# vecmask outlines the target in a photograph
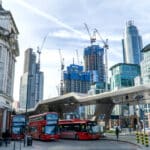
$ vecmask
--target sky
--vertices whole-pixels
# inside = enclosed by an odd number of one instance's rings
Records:
[[[19,36],[18,36],[20,52],[20,56],[16,58],[15,74],[14,91],[14,99],[19,101],[19,96],[20,78],[23,73],[24,57],[24,53],[27,48],[33,48],[36,53],[37,47],[41,47],[44,38],[46,37],[46,40],[41,51],[42,51],[41,58],[41,69],[44,73],[44,99],[53,97],[58,96],[57,86],[59,86],[60,82],[61,73],[60,68],[60,63],[59,48],[65,63],[65,67],[73,63],[73,58],[75,63],[78,63],[77,58],[76,51],[78,51],[79,57],[80,62],[83,62],[83,56],[84,48],[90,45],[89,37],[86,29],[85,28],[84,23],[88,24],[91,34],[94,28],[98,29],[101,36],[104,40],[108,39],[109,48],[108,53],[108,68],[117,63],[122,62],[122,50],[121,39],[123,38],[124,30],[127,21],[133,20],[139,31],[139,33],[142,37],[144,46],[150,43],[150,10],[149,8],[150,4],[150,0],[123,0],[125,1],[119,0],[2,0],[3,9],[10,10],[13,16],[19,31]],[[102,48],[103,44],[98,36],[95,44],[99,44]]]

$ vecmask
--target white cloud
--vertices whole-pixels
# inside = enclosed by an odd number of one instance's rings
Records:
[[[141,35],[141,37],[143,32],[143,43],[148,44],[150,40],[149,29],[150,24],[149,11],[149,4],[150,4],[149,0],[142,1],[138,0],[125,0],[122,5],[122,0],[95,0],[91,1],[83,0],[62,0],[64,1],[56,0],[35,0],[37,1],[29,0],[4,0],[4,8],[11,10],[15,21],[19,29],[20,33],[19,37],[20,53],[20,57],[17,58],[16,69],[16,75],[15,82],[14,95],[15,99],[18,99],[19,91],[19,81],[23,71],[24,53],[25,49],[29,47],[36,49],[36,47],[41,45],[44,36],[48,33],[50,33],[45,43],[44,47],[42,51],[41,60],[41,68],[44,72],[45,76],[45,80],[44,93],[45,97],[57,95],[56,87],[60,80],[60,63],[58,49],[62,49],[62,53],[65,58],[65,62],[66,66],[73,62],[73,57],[76,58],[75,50],[78,49],[79,53],[80,59],[83,59],[83,48],[89,45],[89,37],[87,36],[87,32],[83,24],[85,22],[89,25],[90,29],[97,28],[104,40],[108,39],[109,46],[109,50],[108,55],[109,60],[108,64],[111,65],[118,62],[122,61],[122,51],[121,40],[123,36],[124,29],[126,21],[133,18],[135,22],[135,24],[138,28]],[[103,44],[101,43],[99,38],[97,38],[97,42],[102,46]]]

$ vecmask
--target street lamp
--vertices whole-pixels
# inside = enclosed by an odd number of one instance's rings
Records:
[[[27,93],[26,99],[26,103],[25,116],[25,132],[24,143],[24,147],[25,145],[27,141],[26,142],[27,138],[27,126],[28,114],[27,110],[29,105],[28,105],[31,93],[30,95],[29,91],[31,91],[31,87],[32,79],[33,75],[28,75],[27,81],[27,85],[29,85],[29,89],[27,86],[27,91],[26,95]]]
[[[128,109],[128,122],[129,134],[131,132],[130,123],[130,110],[129,103],[127,103]]]
[[[139,109],[139,118],[142,125],[143,125],[144,133],[145,135],[145,120],[144,109],[143,104],[144,103],[140,104],[142,101],[144,96],[142,95],[138,95],[134,98],[137,100]],[[142,105],[142,106],[141,107],[141,105]],[[142,123],[142,121],[143,121],[143,122]]]

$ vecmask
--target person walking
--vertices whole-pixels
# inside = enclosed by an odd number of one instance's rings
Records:
[[[6,148],[7,146],[7,145],[9,142],[10,134],[8,129],[5,129],[7,130],[3,133],[3,137],[5,144]]]
[[[120,131],[118,126],[117,126],[115,131],[117,140],[118,142],[119,137],[119,133]]]

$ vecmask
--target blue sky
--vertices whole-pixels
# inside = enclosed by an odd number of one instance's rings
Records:
[[[3,7],[7,10],[11,11],[16,23],[19,30],[19,35],[20,55],[17,59],[16,66],[15,80],[14,91],[14,96],[15,100],[19,100],[19,95],[20,77],[23,72],[24,52],[27,48],[32,47],[36,52],[37,46],[41,46],[44,37],[48,34],[46,41],[42,50],[41,61],[41,70],[44,71],[45,78],[44,89],[44,98],[54,97],[58,95],[56,87],[59,83],[60,79],[60,59],[58,49],[61,49],[62,55],[65,60],[65,67],[73,62],[73,58],[75,59],[75,63],[77,62],[76,51],[78,49],[79,57],[80,61],[83,61],[83,49],[90,44],[88,35],[84,25],[85,21],[91,30],[97,28],[104,39],[109,39],[108,63],[109,67],[117,63],[122,62],[122,53],[121,38],[122,40],[126,21],[130,20],[134,20],[134,24],[139,28],[139,32],[143,39],[143,44],[144,46],[149,43],[150,39],[150,10],[149,8],[150,4],[150,0],[123,0],[125,1],[119,0],[3,0]],[[103,46],[99,38],[97,36],[97,43]]]

